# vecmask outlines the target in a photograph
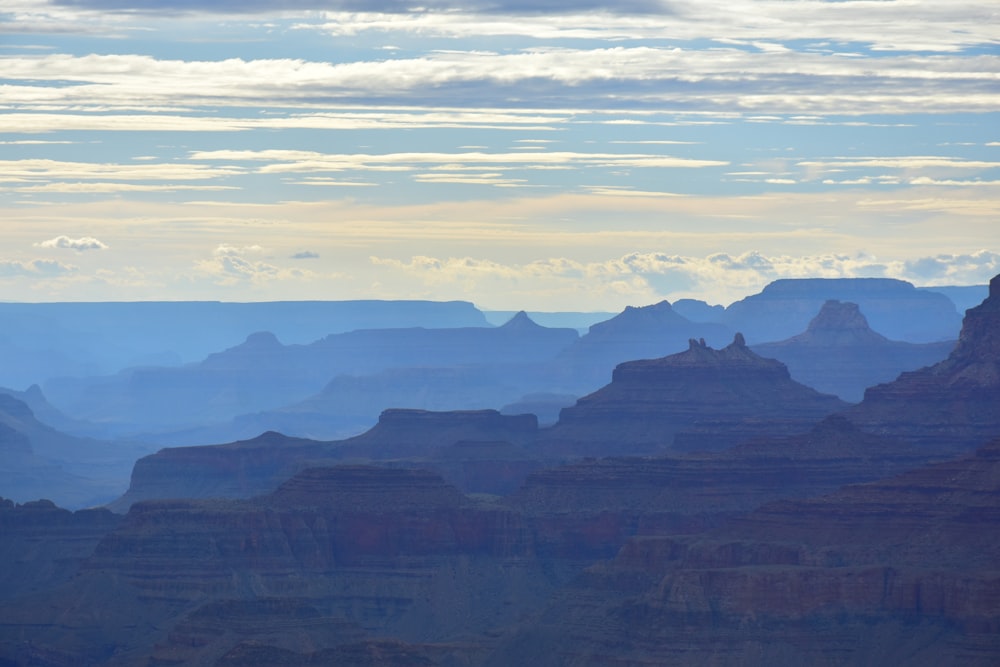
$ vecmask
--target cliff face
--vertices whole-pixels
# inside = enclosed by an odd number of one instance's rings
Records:
[[[720,449],[754,437],[788,434],[805,430],[824,416],[843,407],[844,403],[835,397],[821,394],[792,380],[784,364],[753,354],[738,333],[733,343],[718,351],[701,342],[691,340],[687,351],[658,359],[628,362],[617,366],[609,385],[577,401],[575,406],[563,409],[558,423],[545,433],[541,445],[551,451],[575,455],[647,454],[681,450]]]
[[[499,650],[489,664],[513,664],[531,655],[537,665],[647,664],[784,665],[823,664],[991,665],[1000,653],[1000,544],[993,530],[1000,515],[1000,444],[998,440],[970,457],[922,468],[882,482],[853,486],[820,498],[774,502],[701,536],[635,538],[610,562],[590,569]]]
[[[202,500],[148,501],[134,505],[119,527],[101,540],[76,577],[58,589],[58,604],[50,607],[44,595],[13,606],[0,603],[0,657],[18,649],[13,637],[30,637],[35,649],[108,664],[144,664],[148,658],[200,665],[251,654],[283,656],[334,655],[352,645],[361,653],[381,646],[370,637],[390,637],[420,647],[434,642],[436,659],[469,661],[496,643],[495,629],[508,626],[593,560],[613,554],[624,537],[580,522],[578,536],[568,544],[565,530],[556,525],[534,526],[520,514],[502,506],[472,502],[435,475],[421,471],[347,466],[304,470],[269,495],[242,501]],[[399,645],[399,655],[427,656],[426,650]],[[256,649],[243,643],[251,636],[259,641]],[[59,609],[60,623],[52,623],[52,609]],[[282,627],[290,628],[288,637],[280,637]]]
[[[7,499],[0,498],[0,572],[0,599],[7,600],[69,580],[80,564],[101,539],[121,522],[121,517],[106,510],[83,510],[72,512],[58,507],[48,500],[40,500],[19,504]]]
[[[498,487],[490,487],[491,480],[475,470],[491,463],[476,455],[463,456],[462,450],[452,450],[448,457],[439,453],[461,442],[505,442],[519,446],[532,441],[537,434],[537,419],[532,415],[503,415],[493,410],[439,412],[403,409],[384,410],[377,425],[362,435],[340,441],[323,442],[268,432],[249,440],[212,446],[167,448],[136,461],[129,488],[125,495],[108,506],[122,513],[135,501],[157,498],[199,498],[212,497],[245,498],[270,492],[295,473],[315,462],[410,460],[422,466],[439,469],[455,482],[469,481],[469,486],[461,485],[467,491],[496,492],[514,485],[538,465],[528,450],[519,450],[517,458],[533,462],[513,471],[518,474]],[[477,473],[484,483],[476,485]]]
[[[868,388],[863,402],[845,411],[844,415],[867,431],[905,439],[922,447],[958,451],[979,445],[1000,434],[1000,311],[1000,275],[991,281],[989,297],[980,305],[967,311],[958,343],[948,358],[930,367],[902,374],[896,381]]]
[[[857,402],[861,400],[867,387],[893,380],[902,372],[912,370],[938,362],[946,358],[954,346],[953,342],[918,344],[890,340],[872,330],[857,304],[828,300],[803,333],[780,342],[752,345],[753,350],[762,356],[777,359],[786,365],[794,379],[822,392],[836,395],[848,401]]]
[[[644,458],[618,458],[590,459],[558,467],[544,469],[530,475],[522,488],[508,497],[504,503],[530,514],[623,512],[642,520],[646,532],[665,529],[672,517],[700,517],[710,523],[720,516],[736,514],[780,498],[808,497],[835,490],[845,485],[878,479],[949,457],[945,455],[929,456],[898,442],[864,433],[840,415],[832,415],[813,427],[810,431],[792,436],[757,440],[720,452]],[[684,530],[684,524],[696,527],[707,523],[685,520],[669,530]]]

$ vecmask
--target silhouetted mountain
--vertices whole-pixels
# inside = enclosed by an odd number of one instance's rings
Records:
[[[703,342],[691,340],[687,351],[656,359],[626,362],[615,367],[611,383],[562,411],[559,422],[546,433],[542,446],[548,451],[574,456],[595,455],[649,454],[692,449],[721,449],[752,437],[788,434],[806,429],[822,417],[842,408],[845,404],[834,396],[825,395],[792,380],[786,367],[777,361],[760,357],[747,347],[741,335],[737,334],[733,342],[721,350],[713,349]]]
[[[831,300],[847,301],[858,304],[875,331],[893,340],[922,343],[954,340],[961,325],[961,317],[950,299],[942,294],[917,289],[910,283],[891,279],[816,279],[778,280],[767,285],[761,293],[744,298],[727,307],[723,322],[735,330],[742,331],[752,344],[784,340],[803,331],[825,302]]]
[[[960,314],[964,314],[967,309],[977,306],[989,295],[989,288],[987,284],[982,285],[960,286],[938,286],[917,288],[921,290],[940,293],[951,299]]]
[[[315,432],[324,437],[371,424],[382,409],[397,402],[400,407],[435,407],[466,408],[502,405],[534,389],[545,375],[538,365],[555,357],[579,338],[575,330],[543,328],[521,313],[501,327],[434,329],[419,328],[363,330],[331,335],[307,345],[283,345],[269,331],[252,334],[244,343],[207,357],[203,362],[176,368],[134,368],[109,377],[66,379],[50,382],[45,389],[53,402],[72,415],[107,425],[115,433],[170,434],[166,442],[189,442],[200,433],[199,426],[225,424],[236,417],[282,408],[281,414],[245,416],[244,420],[269,428],[286,425],[289,414],[301,416],[306,424],[295,432]],[[237,423],[229,434],[237,436],[247,428]]]
[[[77,508],[101,504],[118,495],[125,486],[134,460],[149,451],[148,447],[134,443],[116,443],[67,435],[38,421],[26,403],[9,394],[0,392],[0,495],[22,502],[46,497],[66,507]]]
[[[653,305],[641,307],[628,307],[622,312],[609,320],[592,325],[587,334],[581,337],[574,345],[563,352],[553,365],[554,371],[567,379],[567,389],[589,391],[606,383],[614,367],[625,361],[659,357],[683,350],[690,339],[706,339],[711,345],[723,344],[732,338],[733,332],[722,325],[693,322],[674,311],[669,302],[663,301]]]
[[[781,342],[752,345],[753,350],[762,356],[777,359],[786,365],[794,379],[820,391],[837,395],[847,401],[856,402],[861,400],[867,387],[895,379],[901,372],[916,369],[944,359],[955,345],[954,341],[938,343],[916,344],[890,340],[872,330],[856,304],[836,301],[827,301],[805,332]]]
[[[466,446],[464,459],[453,447],[458,443],[491,443],[504,442],[519,446],[531,443],[537,435],[537,419],[532,415],[500,415],[496,410],[464,411],[438,413],[419,410],[390,409],[383,412],[376,425],[364,434],[340,441],[328,442],[289,437],[271,431],[255,438],[222,445],[166,448],[136,461],[128,492],[109,506],[124,513],[136,501],[157,498],[198,498],[215,497],[244,498],[273,491],[279,485],[304,467],[348,461],[408,461],[411,466],[437,468],[445,472],[454,472],[457,464],[469,458],[471,469],[486,466],[480,454]],[[521,449],[523,456],[530,464],[517,469],[520,475],[509,484],[516,485],[529,471],[539,468],[538,456]],[[466,491],[485,491],[490,489],[472,485]]]
[[[43,383],[53,377],[111,374],[130,366],[173,366],[202,359],[211,352],[230,347],[254,331],[268,330],[289,343],[307,343],[333,333],[375,328],[430,327],[434,328],[484,326],[488,325],[481,312],[468,302],[394,301],[305,301],[249,303],[185,302],[25,303],[0,303],[0,319],[6,324],[0,339],[0,385],[19,387]]]
[[[526,314],[532,321],[549,328],[572,328],[584,334],[591,325],[612,318],[616,313],[602,312],[553,312],[531,311]],[[484,311],[484,315],[490,323],[498,326],[503,324],[516,315],[518,311]]]
[[[675,434],[718,442],[773,420],[760,437],[726,451],[647,458],[592,459],[532,472],[565,424],[539,431],[534,417],[485,411],[459,413],[389,410],[369,433],[341,442],[317,442],[268,433],[248,443],[163,450],[137,464],[133,480],[158,482],[160,495],[187,487],[205,495],[226,488],[263,495],[244,499],[168,499],[137,502],[120,522],[81,530],[81,552],[68,549],[70,532],[44,543],[27,533],[3,545],[0,572],[35,554],[40,566],[27,568],[10,596],[0,596],[0,659],[15,664],[206,665],[321,664],[561,665],[650,664],[787,665],[818,664],[995,665],[1000,654],[1000,537],[1000,440],[993,440],[971,455],[831,492],[833,487],[896,472],[1000,435],[996,386],[1000,377],[1000,275],[985,302],[967,313],[960,340],[948,360],[871,389],[863,402],[792,432],[789,428],[818,404],[841,404],[791,381],[783,365],[750,352],[741,337],[721,351],[692,340],[686,353],[619,365],[610,385],[566,411],[584,436],[587,415],[599,441],[616,433],[621,449],[642,441],[642,423],[704,404],[718,413]],[[422,466],[435,467],[466,481],[513,474],[518,466],[529,482],[506,498],[470,497]],[[382,457],[381,466],[356,465],[361,457]],[[58,510],[43,502],[33,508],[56,517]],[[757,421],[732,406],[754,406]],[[940,405],[926,420],[912,416]],[[611,404],[626,412],[615,422]]]
[[[720,305],[710,305],[705,301],[693,299],[682,299],[674,301],[672,305],[675,312],[694,322],[711,323],[721,323],[725,315],[725,307]]]
[[[989,296],[982,304],[967,311],[958,343],[947,359],[931,367],[903,374],[895,381],[869,388],[862,403],[845,411],[845,416],[865,430],[904,439],[928,449],[958,451],[977,446],[1000,434],[1000,275],[990,282]]]

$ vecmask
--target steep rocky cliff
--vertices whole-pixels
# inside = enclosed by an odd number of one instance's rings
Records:
[[[657,359],[626,362],[615,368],[610,385],[578,400],[575,406],[563,409],[558,423],[544,434],[540,447],[547,451],[576,456],[593,455],[650,454],[681,450],[721,449],[754,437],[789,434],[806,430],[815,422],[846,405],[836,397],[819,393],[792,380],[786,367],[777,361],[760,357],[747,347],[742,336],[737,334],[733,342],[721,350],[712,349],[702,341],[691,340],[687,351]]]
[[[866,388],[876,384],[893,380],[902,372],[917,369],[945,359],[955,345],[952,341],[936,343],[918,344],[890,340],[872,330],[857,304],[832,300],[826,302],[804,332],[784,341],[753,345],[752,349],[761,356],[778,359],[787,366],[792,378],[819,391],[836,395],[849,402],[857,402],[862,399]]]
[[[0,497],[0,599],[11,600],[21,595],[52,586],[69,579],[99,541],[121,522],[121,517],[105,509],[68,511],[47,500],[39,500],[18,504]]]
[[[479,657],[496,642],[497,630],[514,623],[521,614],[540,607],[547,596],[593,560],[613,554],[623,537],[591,530],[567,547],[557,526],[533,527],[518,513],[498,505],[471,501],[431,472],[348,466],[304,470],[269,495],[250,500],[199,500],[148,501],[134,505],[119,527],[101,540],[76,577],[56,589],[10,604],[0,602],[0,658],[18,654],[27,638],[36,653],[113,665],[144,664],[148,660],[197,665],[254,654],[272,656],[334,655],[341,650],[381,650],[371,637],[391,637],[421,648],[396,647],[400,654],[461,663]]]
[[[588,459],[563,466],[541,470],[530,475],[524,485],[505,500],[506,504],[528,514],[624,512],[641,518],[650,530],[661,530],[656,521],[669,521],[671,516],[691,516],[714,520],[712,516],[739,513],[780,498],[808,497],[838,489],[843,485],[882,478],[938,460],[949,458],[947,454],[931,457],[900,442],[864,433],[840,415],[829,416],[807,432],[786,437],[755,440],[721,452],[648,457]]]
[[[738,665],[994,665],[1000,656],[1000,542],[994,529],[1000,517],[1000,440],[965,458],[918,469],[888,480],[849,487],[818,499],[777,501],[701,536],[633,538],[610,563],[595,566],[556,596],[551,606],[503,645],[487,664],[513,664],[529,659],[536,665],[687,664]]]
[[[905,439],[927,449],[958,451],[977,446],[1000,434],[1000,275],[990,281],[990,296],[978,306],[967,311],[958,343],[947,359],[930,367],[902,374],[896,381],[868,388],[862,403],[845,411],[844,415],[866,431]]]

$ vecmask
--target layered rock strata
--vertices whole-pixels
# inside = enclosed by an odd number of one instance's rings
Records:
[[[958,343],[947,359],[927,368],[905,373],[894,381],[869,388],[862,403],[847,410],[842,414],[866,431],[904,439],[926,449],[958,451],[975,447],[1000,434],[1000,275],[991,280],[989,297],[978,306],[967,311]]]
[[[727,666],[904,664],[911,665],[994,665],[1000,657],[1000,544],[994,529],[1000,519],[1000,440],[969,457],[911,471],[889,480],[853,486],[820,498],[774,502],[701,536],[635,538],[610,563],[595,566],[556,596],[551,606],[499,649],[488,665],[513,664],[530,656],[534,665],[648,664],[669,665],[709,664]]]
[[[537,435],[537,418],[533,415],[502,415],[494,410],[439,412],[403,409],[384,410],[377,425],[364,434],[341,441],[325,442],[286,436],[270,431],[250,440],[214,446],[167,448],[136,461],[129,489],[123,497],[108,505],[117,512],[125,512],[133,502],[155,498],[202,498],[213,497],[244,498],[269,493],[297,472],[311,465],[346,462],[411,461],[410,466],[436,468],[467,492],[506,492],[517,486],[527,473],[542,464],[525,446]],[[489,475],[501,460],[508,474]]]
[[[545,433],[540,446],[546,451],[572,456],[638,454],[658,454],[681,450],[718,450],[755,437],[783,435],[804,431],[823,417],[846,406],[835,396],[825,395],[792,380],[786,367],[778,361],[762,358],[749,349],[739,333],[728,347],[716,351],[701,341],[690,341],[688,351],[657,359],[627,362],[616,367],[610,385],[578,400],[575,406],[563,409],[558,423]]]
[[[421,471],[350,466],[304,470],[269,495],[249,500],[199,500],[148,501],[136,504],[119,527],[101,540],[76,577],[59,588],[14,605],[0,604],[0,658],[24,649],[16,638],[29,638],[35,655],[50,654],[108,664],[211,664],[227,655],[231,661],[250,650],[245,643],[259,628],[264,655],[331,655],[359,642],[371,648],[370,637],[391,637],[415,646],[433,645],[434,660],[467,662],[493,645],[500,629],[513,623],[521,613],[538,608],[547,596],[593,560],[613,554],[625,537],[577,524],[581,531],[571,545],[561,541],[567,532],[555,525],[533,527],[519,514],[502,506],[471,501],[433,474]],[[401,654],[428,655],[425,650],[402,647]],[[282,640],[280,627],[297,628]]]

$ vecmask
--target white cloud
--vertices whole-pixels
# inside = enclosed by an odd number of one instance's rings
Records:
[[[211,279],[217,284],[223,286],[234,286],[242,284],[261,286],[276,281],[309,279],[315,276],[312,272],[296,269],[284,269],[258,257],[267,253],[261,245],[237,246],[226,244],[220,244],[213,252],[211,258],[196,262],[196,269],[198,273]]]
[[[77,267],[54,260],[39,259],[29,261],[9,260],[0,260],[0,277],[53,277],[74,272]]]
[[[556,300],[565,309],[592,309],[595,302],[620,308],[626,305],[641,305],[665,298],[704,297],[711,294],[727,303],[758,291],[775,279],[792,278],[890,277],[912,281],[916,284],[982,284],[1000,271],[1000,254],[985,250],[970,254],[941,255],[905,260],[899,258],[883,261],[866,254],[770,255],[754,251],[735,255],[720,253],[699,257],[665,253],[638,252],[603,261],[583,262],[567,258],[553,258],[525,263],[506,263],[468,257],[437,258],[417,255],[406,260],[371,256],[372,264],[390,270],[385,280],[402,279],[399,284],[409,284],[413,296],[430,291],[436,294],[464,295],[475,294],[485,307],[517,307],[538,297],[548,301]]]
[[[1000,94],[994,86],[1000,58],[993,55],[888,56],[847,60],[819,53],[746,51],[740,48],[696,49],[638,46],[587,49],[544,47],[514,53],[487,53],[469,50],[438,51],[411,58],[333,63],[286,59],[198,61],[162,60],[142,55],[19,55],[0,58],[9,83],[5,88],[6,103],[31,107],[96,107],[118,109],[268,106],[279,108],[301,107],[341,100],[346,103],[411,104],[417,94],[423,107],[500,107],[512,95],[528,101],[536,97],[539,84],[545,82],[547,99],[538,107],[625,108],[655,104],[662,108],[809,114],[907,113],[918,107],[925,113],[950,111],[989,112],[1000,106]],[[76,85],[45,85],[69,81]]]
[[[562,167],[693,168],[728,166],[727,161],[685,158],[647,153],[589,153],[558,151],[549,151],[526,153],[497,153],[475,152],[447,153],[331,154],[308,151],[286,150],[219,150],[193,152],[190,158],[194,160],[238,162],[245,161],[269,162],[258,169],[259,173],[331,172],[368,170],[375,171],[408,171],[429,165],[454,170],[451,165],[458,165],[465,169],[479,167],[519,169]]]
[[[80,252],[88,250],[103,250],[109,248],[106,244],[95,238],[89,236],[77,238],[71,238],[65,235],[61,235],[54,238],[34,244],[38,247],[49,249],[68,249]]]
[[[20,160],[0,160],[0,182],[27,183],[46,182],[56,179],[77,179],[94,180],[117,179],[129,181],[136,180],[206,180],[240,174],[242,170],[234,167],[226,166],[209,166],[195,164],[173,163],[143,164],[128,164],[73,162],[45,159],[22,159]]]

